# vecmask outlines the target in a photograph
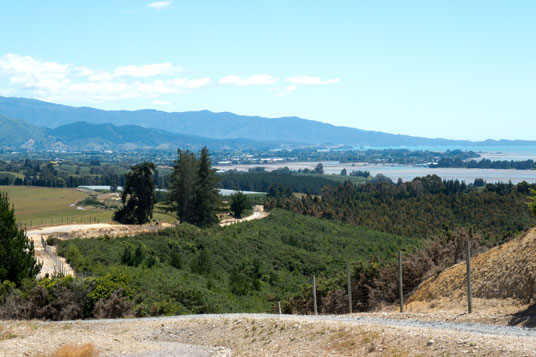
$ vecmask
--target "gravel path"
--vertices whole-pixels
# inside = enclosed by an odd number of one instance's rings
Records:
[[[213,356],[217,357],[269,355],[274,356],[341,356],[360,355],[381,356],[404,355],[439,355],[462,356],[470,355],[501,356],[536,356],[536,329],[468,323],[423,321],[414,319],[402,320],[390,318],[356,315],[322,315],[318,316],[259,314],[209,314],[168,317],[51,322],[33,321],[0,321],[0,356],[25,355],[48,355],[60,346],[90,344],[104,357],[187,356],[198,357]]]
[[[202,357],[223,356],[221,348],[210,347],[186,344],[182,343],[170,342],[165,343],[160,341],[160,348],[162,349],[150,351],[144,351],[128,353],[122,353],[116,354],[112,353],[105,356],[110,357],[176,357]]]
[[[482,334],[501,336],[522,337],[536,337],[536,328],[529,328],[513,326],[502,326],[487,324],[446,322],[438,321],[425,321],[409,319],[396,319],[376,317],[367,317],[352,315],[288,315],[260,314],[238,314],[215,314],[172,316],[168,317],[140,318],[117,320],[118,319],[72,321],[72,323],[98,324],[107,323],[120,323],[124,321],[134,322],[137,321],[173,321],[203,319],[232,318],[278,318],[289,321],[305,321],[310,322],[319,321],[340,322],[360,324],[371,324],[395,327],[405,327],[428,328]],[[60,324],[71,323],[71,321],[64,322],[47,322],[52,324],[56,323]]]
[[[262,219],[266,217],[271,213],[264,211],[264,206],[262,205],[255,205],[253,208],[254,212],[250,216],[239,219],[234,218],[221,221],[219,224],[222,227],[237,223],[255,220]]]

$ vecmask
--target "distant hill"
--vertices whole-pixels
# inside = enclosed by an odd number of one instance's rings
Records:
[[[0,115],[0,149],[17,148],[25,148],[29,149],[51,145],[53,140],[49,138],[44,129],[36,127],[21,120],[13,119]]]
[[[178,147],[186,149],[198,149],[204,146],[208,146],[212,149],[239,148],[249,149],[254,148],[272,148],[279,145],[266,142],[261,142],[245,139],[213,139],[190,135],[171,133],[156,129],[150,129],[132,125],[128,126],[117,126],[110,124],[91,124],[84,122],[78,122],[60,126],[54,129],[40,128],[20,120],[0,116],[0,149],[8,149],[15,150],[24,149],[33,150],[56,149],[91,150],[132,150],[149,149],[167,151],[175,151]]]
[[[232,149],[271,148],[277,146],[276,144],[245,139],[214,139],[191,135],[172,133],[161,130],[141,127],[134,125],[117,126],[109,123],[103,124],[90,124],[86,122],[77,122],[46,130],[48,134],[70,147],[77,148],[98,150],[105,149],[123,150],[144,149],[154,149],[168,151],[174,151],[178,148],[189,149],[198,149],[204,146],[216,149],[234,148]]]
[[[217,113],[205,111],[175,112],[171,113],[154,110],[122,111],[108,111],[85,107],[73,107],[24,98],[0,97],[0,114],[10,117],[24,120],[33,125],[54,128],[67,124],[83,121],[92,124],[136,125],[146,128],[154,128],[170,132],[219,139],[228,139],[243,138],[253,140],[280,142],[284,141],[289,142],[315,144],[328,143],[360,146],[415,146],[488,145],[492,146],[511,145],[536,145],[536,141],[489,140],[481,142],[475,142],[459,140],[435,139],[402,135],[397,135],[374,131],[369,131],[353,128],[336,126],[316,121],[308,120],[297,117],[269,118],[254,116],[243,116],[227,112]]]

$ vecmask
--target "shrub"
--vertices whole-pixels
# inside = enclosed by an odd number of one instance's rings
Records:
[[[118,290],[114,292],[109,296],[110,297],[99,300],[95,306],[94,312],[95,318],[122,318],[132,314],[132,307],[131,303],[125,295],[124,297],[124,292],[122,290]]]
[[[47,245],[54,246],[58,244],[60,240],[60,239],[54,236],[48,236],[46,240]]]

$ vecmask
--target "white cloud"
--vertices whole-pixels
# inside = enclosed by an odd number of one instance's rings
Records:
[[[11,96],[15,94],[16,92],[17,91],[13,88],[3,88],[1,89],[0,90],[0,95],[5,96]]]
[[[224,77],[220,79],[218,83],[223,84],[228,84],[240,86],[257,85],[268,85],[277,83],[280,78],[269,75],[263,74],[257,74],[247,78],[242,78],[238,76],[234,75],[229,75]]]
[[[148,4],[147,3],[147,7],[157,10],[161,10],[166,8],[170,8],[172,5],[172,1],[155,1],[157,2],[152,2]]]
[[[170,105],[171,103],[171,102],[163,100],[156,99],[152,101],[152,104],[157,105]]]
[[[190,80],[182,78],[178,78],[174,80],[173,79],[173,84],[178,87],[185,88],[193,89],[202,87],[210,83],[212,78],[208,77],[203,77],[205,78],[194,79]]]
[[[331,84],[336,83],[340,81],[340,78],[336,78],[324,80],[322,78],[303,75],[305,76],[299,76],[289,77],[285,79],[285,81],[290,83],[297,84],[312,84],[316,85]]]
[[[129,99],[148,99],[158,101],[165,101],[167,96],[192,92],[213,83],[210,77],[189,78],[183,77],[177,77],[177,73],[182,72],[182,68],[169,63],[159,63],[135,65],[125,65],[110,69],[90,68],[51,61],[44,61],[28,56],[23,56],[15,54],[6,54],[0,57],[0,82],[4,88],[0,90],[0,95],[9,96],[26,96],[51,101],[82,102],[101,102]],[[223,85],[246,86],[268,86],[270,95],[285,96],[296,92],[298,86],[337,83],[340,78],[325,79],[309,76],[297,76],[285,78],[286,87],[277,87],[280,78],[272,75],[264,74],[257,74],[247,77],[242,77],[235,75],[229,75],[221,78],[216,82]]]
[[[10,83],[10,90],[2,90],[2,95],[25,95],[47,100],[64,100],[98,102],[137,98],[154,98],[158,96],[184,93],[198,89],[211,83],[211,77],[206,77],[190,79],[186,78],[173,78],[173,76],[182,69],[169,63],[149,64],[136,66],[130,65],[118,67],[111,71],[82,67],[54,62],[47,62],[27,56],[11,54],[0,56],[0,80],[5,79]]]
[[[159,75],[172,75],[182,71],[182,68],[173,66],[171,63],[161,63],[159,64],[151,64],[138,66],[132,65],[123,66],[117,67],[114,71],[114,76],[120,76],[143,77],[149,77]]]
[[[289,95],[293,93],[297,90],[297,85],[294,84],[287,87],[281,92],[275,94],[275,96],[284,96]]]

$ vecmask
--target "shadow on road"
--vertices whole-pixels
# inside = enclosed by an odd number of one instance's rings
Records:
[[[512,316],[511,320],[509,321],[509,325],[514,326],[520,326],[532,328],[536,327],[536,302],[535,304],[530,305],[527,309],[514,314]]]

